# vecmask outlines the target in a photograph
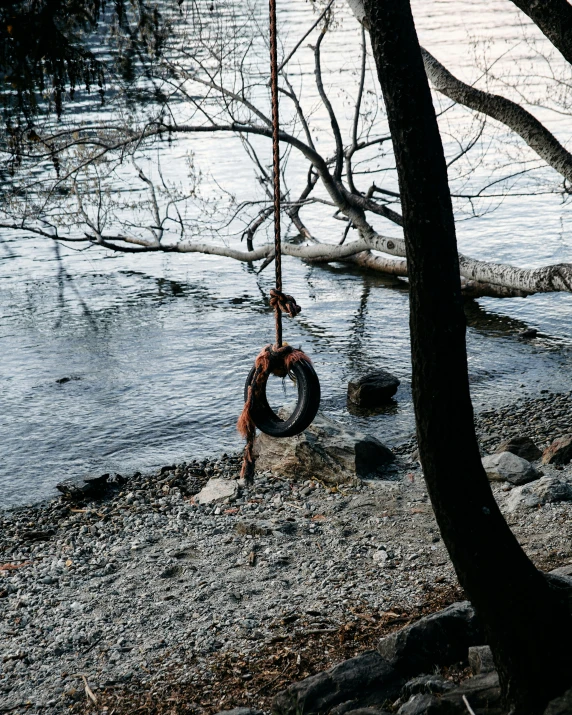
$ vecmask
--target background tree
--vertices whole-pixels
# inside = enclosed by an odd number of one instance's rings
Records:
[[[572,657],[566,646],[572,636],[572,616],[561,596],[527,558],[503,518],[493,496],[481,462],[475,432],[469,390],[465,338],[465,320],[462,304],[454,220],[440,135],[408,0],[363,0],[363,18],[370,32],[373,52],[386,105],[398,170],[410,282],[412,361],[412,384],[420,456],[434,512],[461,584],[481,617],[493,652],[506,702],[513,713],[541,713],[549,700],[572,685]]]

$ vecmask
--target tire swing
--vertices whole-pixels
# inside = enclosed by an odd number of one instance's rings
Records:
[[[247,483],[252,483],[254,478],[255,460],[253,449],[256,428],[273,437],[289,437],[299,434],[309,426],[315,417],[320,403],[320,382],[310,359],[301,349],[295,349],[282,341],[282,312],[294,317],[301,311],[293,297],[282,292],[280,209],[281,194],[280,187],[279,123],[278,106],[278,78],[276,28],[276,0],[269,0],[270,20],[270,45],[273,163],[275,266],[275,288],[270,290],[270,304],[275,313],[276,340],[274,345],[266,345],[256,358],[245,383],[244,396],[245,404],[237,424],[237,429],[246,440],[241,476]],[[280,377],[290,376],[297,383],[298,395],[296,407],[289,417],[283,420],[273,411],[268,402],[266,394],[267,381],[271,374]]]

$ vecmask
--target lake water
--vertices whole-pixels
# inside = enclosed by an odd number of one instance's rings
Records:
[[[56,482],[114,471],[125,473],[238,449],[242,445],[234,426],[242,405],[243,381],[259,348],[272,340],[273,318],[266,299],[273,280],[271,268],[261,274],[233,260],[199,255],[115,255],[96,248],[84,251],[61,250],[65,268],[74,281],[57,282],[60,268],[52,246],[43,239],[3,232],[0,247],[0,428],[2,451],[0,466],[0,507],[34,501],[53,495]],[[284,258],[285,287],[304,309],[296,321],[285,320],[285,339],[311,354],[322,383],[323,409],[333,417],[374,434],[391,446],[411,436],[414,428],[411,403],[407,289],[403,283],[353,271],[342,265],[319,267]],[[517,299],[483,299],[468,308],[468,347],[474,407],[507,403],[519,396],[570,389],[572,295],[556,294]],[[462,79],[475,82],[481,74],[474,61],[498,59],[490,86],[514,98],[520,73],[526,76],[528,66],[543,67],[537,48],[547,48],[541,37],[507,2],[470,3],[458,0],[424,3],[415,1],[414,9],[421,42]],[[512,187],[513,197],[488,199],[489,213],[469,220],[466,203],[457,201],[459,247],[466,255],[530,267],[572,260],[569,208],[559,195],[545,191],[558,181],[548,169]],[[205,169],[203,194],[221,185],[240,200],[257,192],[253,168],[235,137],[178,139],[162,149],[162,164],[182,176],[184,157],[192,149],[196,164]],[[346,128],[353,115],[346,88],[355,86],[359,31],[340,0],[336,28],[324,46],[327,88]],[[380,367],[387,368],[402,380],[394,405],[370,417],[349,414],[345,398],[348,376]],[[491,125],[483,135],[483,158],[466,180],[452,167],[452,187],[459,192],[503,171],[516,151],[529,166],[535,159],[514,141],[506,148],[503,130]],[[279,2],[283,44],[287,52],[316,17],[309,2]],[[441,121],[448,156],[454,155],[454,136],[468,136],[475,121],[467,111],[446,110]],[[325,241],[337,242],[342,232],[325,206],[304,213],[313,232]],[[308,105],[316,104],[311,50],[302,49],[292,73],[303,86]],[[546,107],[533,108],[565,144],[570,144],[570,119]],[[319,147],[329,140],[327,118],[319,108],[312,119]],[[520,340],[517,334],[526,327],[537,327],[542,336],[531,343]],[[294,158],[287,173],[293,183],[305,168]],[[400,235],[396,226],[378,224],[387,235]],[[274,400],[282,401],[281,385],[273,386]],[[260,23],[265,19],[266,3],[260,0]],[[268,142],[257,144],[270,157]]]

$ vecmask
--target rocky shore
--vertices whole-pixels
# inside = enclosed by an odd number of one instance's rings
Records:
[[[69,488],[62,497],[38,506],[14,509],[0,514],[0,713],[124,712],[209,714],[241,705],[268,712],[274,697],[288,685],[370,648],[385,634],[462,598],[434,519],[420,468],[410,442],[395,451],[397,458],[388,479],[358,479],[332,487],[316,479],[299,482],[268,472],[258,474],[253,487],[237,486],[239,458],[225,455],[221,459],[167,466],[155,475],[104,476],[84,490]],[[572,465],[537,462],[538,477],[521,487],[500,479],[491,486],[518,539],[537,566],[547,570],[572,564]],[[491,454],[501,441],[526,433],[542,451],[555,439],[572,432],[572,396],[548,394],[536,400],[526,400],[501,410],[480,412],[476,422],[483,455]],[[203,489],[215,478],[228,489],[217,498]],[[444,678],[458,681],[469,674],[462,668],[441,670]]]

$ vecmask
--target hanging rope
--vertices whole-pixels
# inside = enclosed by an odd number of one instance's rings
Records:
[[[275,311],[275,343],[264,347],[255,360],[255,370],[253,378],[248,386],[245,404],[236,428],[246,440],[241,476],[246,482],[251,483],[254,477],[255,459],[253,449],[256,430],[256,425],[252,417],[253,407],[256,400],[261,398],[270,374],[285,378],[295,362],[304,361],[311,366],[311,361],[304,352],[283,344],[282,313],[295,317],[301,310],[293,297],[282,292],[281,211],[280,168],[278,78],[277,37],[276,0],[269,0],[270,30],[270,79],[272,118],[273,180],[275,263],[275,288],[270,290],[270,305]]]
[[[275,305],[274,303],[276,333],[275,346],[278,350],[282,345],[282,312],[277,301],[281,301],[282,293],[281,235],[280,212],[281,193],[280,188],[280,161],[279,128],[278,72],[277,39],[276,0],[269,0],[270,28],[270,61],[271,83],[272,131],[273,165],[274,213],[275,263]]]

